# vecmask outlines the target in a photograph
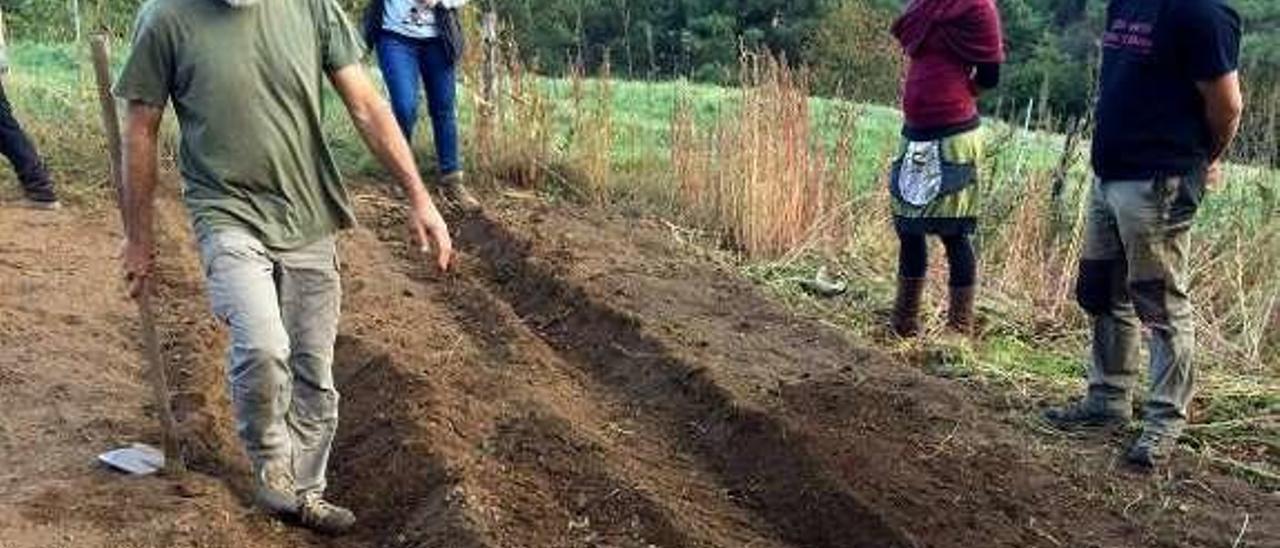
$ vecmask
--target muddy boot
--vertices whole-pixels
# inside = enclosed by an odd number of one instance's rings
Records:
[[[470,192],[464,184],[464,173],[456,172],[443,177],[440,182],[440,193],[449,206],[463,213],[470,214],[481,211],[481,203]]]
[[[920,331],[919,314],[926,280],[922,278],[899,278],[896,298],[891,320],[891,328],[896,335],[905,338],[917,336]]]
[[[976,289],[973,285],[966,287],[949,287],[949,305],[947,325],[951,330],[970,337],[976,335],[975,303]]]
[[[356,516],[349,510],[326,501],[317,493],[304,496],[298,510],[298,519],[302,526],[318,533],[335,536],[348,532],[356,523]]]
[[[255,487],[254,502],[257,507],[270,514],[278,516],[290,516],[297,513],[299,505],[295,492],[295,486],[292,474],[282,466],[263,465],[255,475]]]

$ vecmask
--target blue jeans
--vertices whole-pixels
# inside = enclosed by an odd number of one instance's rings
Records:
[[[440,174],[446,176],[461,170],[456,109],[456,70],[441,39],[413,39],[384,31],[377,40],[376,48],[379,64],[390,96],[393,112],[406,138],[411,141],[416,123],[419,101],[419,76],[425,86]]]

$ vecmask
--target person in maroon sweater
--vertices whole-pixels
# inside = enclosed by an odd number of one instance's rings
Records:
[[[948,327],[970,335],[975,329],[974,305],[977,271],[971,237],[976,228],[981,196],[978,165],[982,158],[983,139],[976,99],[981,91],[997,86],[1004,52],[1000,18],[993,0],[912,0],[891,29],[910,59],[903,91],[904,123],[900,153],[893,165],[890,181],[895,227],[901,241],[898,290],[891,324],[895,333],[906,338],[920,333],[919,313],[927,269],[927,234],[940,237],[948,253],[950,295]]]

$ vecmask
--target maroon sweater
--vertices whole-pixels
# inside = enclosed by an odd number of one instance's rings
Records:
[[[903,108],[908,128],[916,130],[932,130],[965,124],[977,119],[977,89],[972,80],[975,65],[1004,62],[1004,51],[999,15],[993,0],[913,0],[891,29],[909,57],[909,65],[903,91]]]

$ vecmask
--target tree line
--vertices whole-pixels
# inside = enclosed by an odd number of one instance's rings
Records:
[[[897,98],[902,59],[888,29],[904,0],[476,0],[481,9],[495,9],[503,23],[504,38],[517,46],[524,60],[545,74],[560,75],[579,67],[591,74],[608,62],[613,75],[631,79],[687,78],[696,81],[726,84],[736,83],[741,51],[768,51],[791,64],[810,68],[815,93],[890,104]],[[1003,19],[1009,59],[1002,88],[984,99],[986,110],[1021,120],[1030,106],[1036,120],[1048,125],[1088,114],[1098,58],[1097,42],[1105,10],[1105,0],[997,0]],[[67,40],[75,37],[70,9],[78,4],[83,29],[105,28],[126,35],[140,0],[0,0],[9,20],[12,36],[38,40]],[[1280,3],[1275,0],[1229,0],[1245,19],[1244,74],[1252,105],[1265,107],[1280,100]],[[1250,131],[1276,141],[1275,115],[1249,119]],[[357,16],[365,0],[340,0]],[[1270,161],[1280,155],[1280,144],[1263,146]]]

